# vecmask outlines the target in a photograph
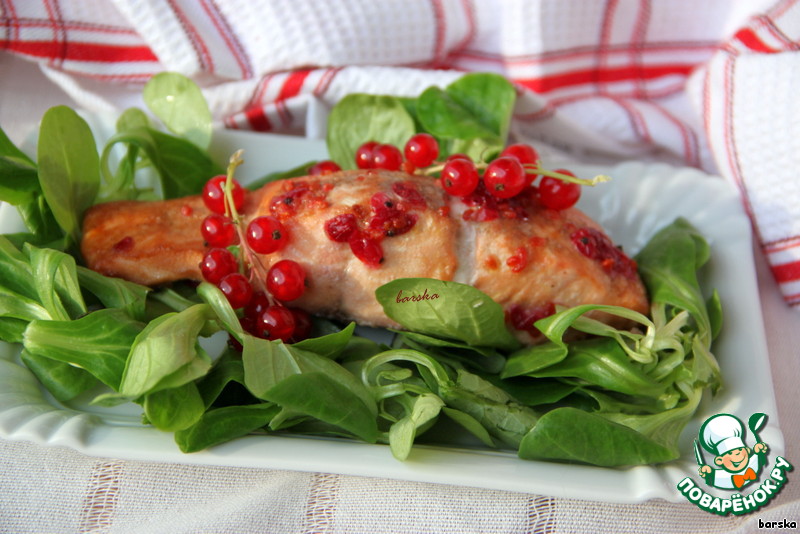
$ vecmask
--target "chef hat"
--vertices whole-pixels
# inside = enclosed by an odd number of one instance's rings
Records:
[[[706,420],[700,430],[700,439],[705,449],[717,456],[721,456],[730,451],[736,449],[741,448],[746,446],[743,440],[744,426],[742,422],[734,416],[726,414],[718,414]]]

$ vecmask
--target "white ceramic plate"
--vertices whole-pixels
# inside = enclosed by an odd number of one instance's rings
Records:
[[[196,454],[182,454],[170,435],[139,424],[139,406],[129,405],[103,410],[78,402],[64,407],[49,396],[28,371],[17,363],[15,347],[0,343],[0,437],[68,447],[89,455],[153,461],[325,472],[469,486],[611,502],[638,502],[654,498],[676,501],[682,499],[675,485],[686,476],[697,475],[691,444],[704,418],[723,411],[745,418],[756,411],[769,414],[769,425],[759,434],[775,454],[783,453],[783,440],[779,430],[753,262],[750,226],[735,191],[722,180],[694,170],[639,163],[627,163],[611,168],[571,167],[581,175],[610,174],[614,181],[594,188],[585,188],[580,207],[605,226],[615,241],[631,252],[637,251],[654,232],[680,215],[690,220],[709,240],[713,253],[705,283],[718,289],[725,307],[725,328],[714,349],[725,376],[724,390],[717,396],[704,402],[696,418],[686,427],[681,440],[682,458],[667,465],[612,469],[519,460],[513,453],[452,447],[416,446],[406,462],[394,460],[387,446],[328,439],[285,436],[249,436]],[[236,149],[245,148],[245,164],[237,175],[245,181],[325,156],[324,142],[280,136],[224,131],[216,135],[213,152],[222,162]],[[0,232],[16,230],[19,224],[14,211],[5,206],[0,209]]]

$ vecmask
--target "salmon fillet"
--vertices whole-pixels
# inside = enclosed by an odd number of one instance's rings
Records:
[[[308,286],[303,296],[290,304],[315,314],[356,321],[362,325],[397,327],[385,314],[374,296],[376,288],[397,278],[424,277],[464,283],[477,287],[503,306],[523,341],[531,342],[537,333],[525,324],[553,312],[554,307],[593,304],[620,305],[646,314],[649,302],[633,261],[613,245],[600,226],[576,208],[556,211],[543,208],[531,194],[500,202],[480,192],[463,199],[450,196],[430,177],[387,171],[344,171],[336,173],[274,182],[248,194],[240,214],[247,221],[264,214],[281,218],[290,236],[284,249],[261,257],[266,268],[280,259],[293,259],[306,269]],[[88,210],[83,221],[82,253],[88,267],[103,274],[153,286],[184,279],[201,281],[199,265],[206,249],[200,230],[201,221],[210,213],[199,196],[171,200],[147,202],[125,201],[96,205]],[[378,244],[383,258],[374,266],[360,258],[347,242],[333,240],[325,225],[339,216],[351,217],[362,234]],[[618,319],[598,314],[599,319],[614,324]]]

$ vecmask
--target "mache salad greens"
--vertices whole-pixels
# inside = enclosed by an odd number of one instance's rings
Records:
[[[592,305],[560,310],[535,324],[548,340],[536,346],[521,346],[507,328],[501,306],[471,286],[429,279],[398,279],[376,290],[376,299],[403,330],[378,334],[356,326],[314,317],[314,337],[295,343],[265,340],[246,333],[222,292],[208,283],[151,288],[95,273],[82,265],[78,246],[83,212],[93,204],[111,200],[172,198],[198,193],[207,179],[223,170],[207,153],[213,123],[202,93],[191,81],[174,73],[162,73],[148,82],[143,95],[150,112],[130,108],[119,116],[114,135],[99,147],[85,119],[65,105],[52,108],[42,118],[35,160],[21,151],[0,130],[0,199],[16,208],[28,231],[0,236],[0,340],[19,345],[19,359],[57,402],[68,404],[77,397],[94,391],[92,403],[109,407],[132,402],[141,405],[143,423],[173,434],[179,449],[190,454],[248,434],[313,434],[388,444],[395,459],[407,459],[415,442],[443,443],[441,436],[461,433],[460,444],[515,450],[520,458],[618,466],[667,462],[678,457],[677,439],[705,394],[720,388],[720,371],[710,347],[721,326],[721,305],[715,292],[706,298],[696,275],[709,258],[709,246],[687,221],[679,219],[661,229],[635,257],[653,304],[649,317],[621,308]],[[345,97],[330,113],[328,144],[330,156],[344,168],[352,167],[353,151],[368,139],[401,146],[413,134],[424,130],[438,139],[444,155],[462,152],[484,162],[503,150],[515,97],[513,86],[495,74],[467,74],[445,88],[431,87],[415,98],[357,94]],[[621,316],[637,324],[633,330],[618,330],[584,316],[591,309]],[[578,341],[565,341],[568,330],[589,334]],[[286,175],[302,175],[309,165],[301,165]],[[157,178],[142,185],[142,175]],[[250,187],[281,176],[268,176]]]

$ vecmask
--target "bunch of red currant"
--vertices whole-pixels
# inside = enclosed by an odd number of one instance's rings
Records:
[[[209,247],[199,265],[205,280],[217,286],[227,298],[233,308],[242,310],[241,321],[244,329],[256,336],[271,340],[296,341],[308,336],[311,324],[308,314],[299,309],[288,307],[284,304],[302,296],[306,286],[306,271],[298,262],[286,259],[276,262],[267,270],[258,255],[279,251],[285,247],[289,239],[288,231],[277,218],[270,216],[255,217],[245,227],[239,215],[245,201],[245,191],[233,177],[234,170],[242,161],[238,151],[231,159],[227,174],[214,177],[205,184],[202,193],[203,202],[211,213],[201,223],[201,233]]]
[[[580,184],[592,182],[576,178],[570,171],[562,169],[552,171],[541,168],[537,151],[528,144],[512,144],[505,148],[497,158],[488,163],[477,163],[464,154],[454,154],[439,162],[440,147],[435,137],[426,133],[420,133],[411,137],[406,143],[402,152],[394,145],[369,141],[361,145],[355,153],[355,164],[360,169],[380,169],[412,173],[419,172],[428,175],[439,174],[439,182],[445,191],[456,197],[467,197],[478,191],[502,200],[511,199],[525,192],[533,193],[541,205],[548,209],[561,210],[574,206],[580,198]],[[336,163],[327,160],[310,167],[309,174],[324,174],[341,170]],[[541,176],[538,185],[533,185],[537,176]]]

